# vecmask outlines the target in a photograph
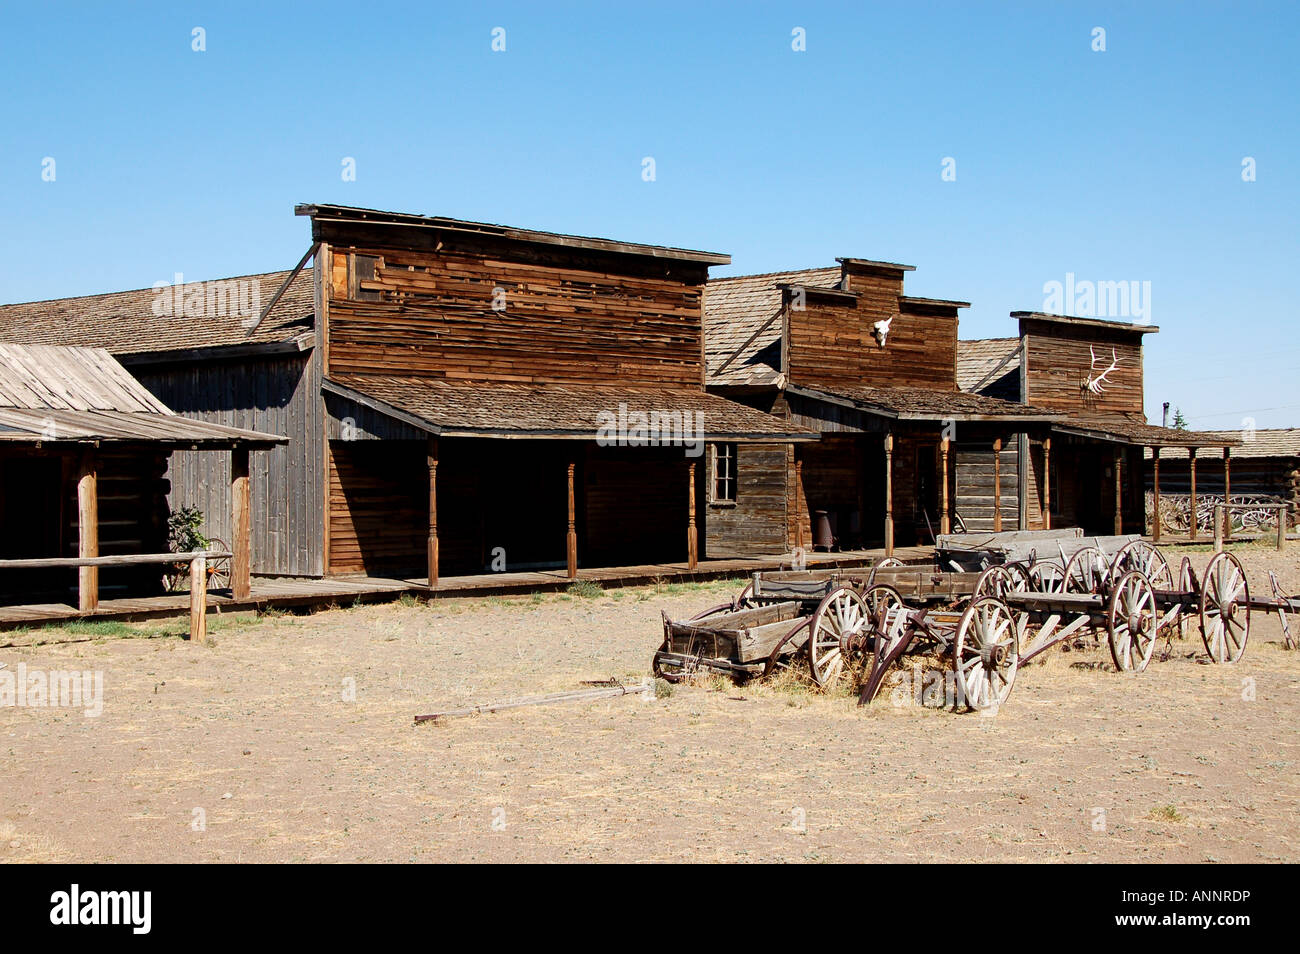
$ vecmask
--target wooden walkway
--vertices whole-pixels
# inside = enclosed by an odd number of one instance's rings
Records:
[[[426,580],[371,577],[340,577],[324,579],[253,578],[250,598],[236,601],[225,591],[209,593],[209,613],[216,614],[261,610],[274,607],[301,608],[394,600],[407,593],[424,598],[445,598],[519,594],[565,590],[574,583],[562,569],[531,572],[502,573],[442,578],[436,590],[429,590]],[[188,592],[150,597],[101,600],[95,611],[83,612],[68,604],[53,603],[0,607],[0,631],[84,619],[107,620],[140,620],[189,614],[190,601]],[[702,581],[748,576],[756,571],[789,567],[786,557],[774,557],[701,561],[693,571],[684,562],[579,570],[577,581],[613,586]],[[808,554],[807,563],[810,568],[857,567],[868,566],[884,557],[883,549]],[[907,563],[925,563],[934,559],[931,547],[896,548],[895,557]]]

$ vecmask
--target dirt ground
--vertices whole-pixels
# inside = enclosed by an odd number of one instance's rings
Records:
[[[730,595],[731,585],[628,589],[588,598],[572,595],[358,607],[304,615],[218,620],[207,648],[176,638],[181,623],[0,634],[0,663],[15,668],[103,670],[104,706],[98,718],[65,708],[0,708],[0,860],[92,862],[307,861],[944,861],[1293,862],[1300,859],[1299,653],[1283,650],[1277,620],[1255,613],[1247,654],[1235,668],[1208,665],[1197,633],[1141,675],[1114,673],[1105,649],[1053,650],[1020,672],[1011,700],[992,718],[916,705],[907,684],[888,688],[868,710],[849,696],[819,697],[788,677],[777,684],[676,686],[670,694],[533,708],[416,726],[414,714],[519,695],[580,688],[583,680],[644,677],[661,634],[660,611],[684,616]],[[1271,567],[1290,591],[1300,590],[1300,547],[1282,555],[1248,546],[1239,551],[1260,594]],[[1210,554],[1192,555],[1199,571]]]

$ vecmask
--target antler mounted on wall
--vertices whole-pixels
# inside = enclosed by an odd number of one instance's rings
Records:
[[[1083,385],[1083,389],[1094,394],[1102,394],[1105,390],[1102,386],[1109,374],[1117,369],[1121,359],[1117,358],[1116,350],[1112,347],[1112,362],[1099,374],[1095,374],[1098,360],[1092,346],[1090,346],[1091,365],[1089,375]]]

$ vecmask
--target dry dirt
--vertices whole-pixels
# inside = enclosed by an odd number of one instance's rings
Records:
[[[684,616],[717,600],[729,588],[627,589],[592,598],[561,596],[370,607],[218,623],[212,647],[197,646],[142,624],[133,636],[44,632],[0,635],[0,664],[104,671],[104,712],[97,718],[58,708],[0,708],[0,860],[13,861],[998,861],[1243,862],[1300,860],[1298,717],[1300,713],[1300,653],[1282,650],[1278,623],[1257,613],[1247,654],[1235,668],[1207,665],[1196,634],[1142,675],[1115,674],[1104,650],[1054,651],[1022,670],[1009,703],[992,719],[917,706],[900,688],[863,711],[850,697],[818,698],[789,678],[776,686],[684,686],[650,702],[635,697],[526,709],[416,727],[414,714],[511,696],[580,687],[583,679],[642,677],[660,637],[660,610]],[[1248,546],[1240,552],[1258,589],[1268,568],[1279,570],[1289,591],[1300,590],[1300,547],[1282,555]]]

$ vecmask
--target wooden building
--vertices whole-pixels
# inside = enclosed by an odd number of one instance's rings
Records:
[[[1054,526],[1080,526],[1089,534],[1145,533],[1146,522],[1142,469],[1144,448],[1216,447],[1224,456],[1237,441],[1231,437],[1151,426],[1145,418],[1143,384],[1143,338],[1159,330],[1156,326],[1031,312],[1012,312],[1021,333],[1016,337],[960,342],[958,379],[969,393],[1000,396],[1057,412],[1065,418],[1052,424],[1049,434],[1021,436],[1021,525],[1030,530]]]
[[[708,514],[709,556],[728,556],[748,546],[762,545],[772,552],[790,548],[884,546],[931,542],[935,534],[956,529],[1014,529],[1020,526],[1017,492],[1017,436],[1023,433],[1045,434],[1059,413],[985,395],[962,392],[957,385],[958,312],[966,302],[906,296],[902,284],[911,266],[843,257],[835,267],[712,280],[706,299],[706,347],[710,390],[822,435],[816,445],[759,444],[714,452],[710,459]]]
[[[37,560],[164,554],[168,552],[166,473],[169,457],[176,452],[223,454],[231,464],[223,479],[231,505],[232,585],[237,592],[248,593],[251,559],[247,496],[250,459],[283,440],[272,435],[187,419],[173,413],[102,349],[0,344],[0,561]],[[70,568],[45,565],[29,568],[8,565],[0,571],[0,600],[7,604],[72,601],[84,610],[95,609],[100,594],[144,596],[160,590],[161,568],[157,564]]]
[[[1230,494],[1270,497],[1289,504],[1292,526],[1300,516],[1300,428],[1209,431],[1216,438],[1235,439],[1241,442],[1231,450]],[[1160,469],[1162,493],[1184,496],[1191,494],[1191,458],[1193,450],[1162,453]],[[1222,453],[1218,447],[1203,447],[1194,449],[1197,460],[1198,494],[1224,497],[1225,471],[1222,466]],[[1144,453],[1145,483],[1148,490],[1153,488],[1154,470],[1152,453],[1149,449]]]
[[[726,255],[534,231],[449,219],[329,206],[299,207],[312,221],[311,245],[295,270],[186,286],[183,319],[158,316],[158,289],[0,307],[0,341],[63,342],[107,347],[161,400],[188,417],[284,435],[288,443],[271,451],[253,474],[254,573],[291,576],[464,574],[545,567],[607,566],[695,560],[706,545],[704,474],[708,443],[783,445],[817,438],[806,430],[710,394],[705,387],[702,300],[709,266],[730,262]],[[169,472],[172,506],[199,506],[207,515],[210,535],[228,538],[229,492],[211,455],[175,455]],[[203,286],[256,287],[259,313],[212,312]]]

